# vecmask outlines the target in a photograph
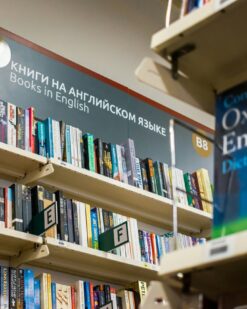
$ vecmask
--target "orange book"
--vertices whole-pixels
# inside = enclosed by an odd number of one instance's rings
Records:
[[[154,233],[150,233],[151,243],[152,251],[153,259],[153,263],[157,265],[158,263],[158,256],[157,252],[156,239],[156,235]]]

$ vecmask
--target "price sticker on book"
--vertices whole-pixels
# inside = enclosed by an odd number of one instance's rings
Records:
[[[210,241],[208,244],[209,244],[206,249],[206,259],[211,261],[212,260],[216,260],[220,259],[225,258],[232,255],[234,250],[234,243],[230,237],[224,237],[226,238],[222,238]]]

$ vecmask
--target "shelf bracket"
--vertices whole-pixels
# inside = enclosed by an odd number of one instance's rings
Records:
[[[183,56],[195,50],[195,45],[193,44],[187,44],[183,46],[170,54],[171,62],[172,66],[171,70],[172,78],[175,80],[177,80],[179,76],[179,59]]]
[[[20,180],[19,178],[19,182],[25,185],[35,182],[40,179],[45,177],[53,173],[54,172],[54,168],[52,164],[50,163],[48,163],[48,164],[40,166],[39,168],[28,173],[23,177]]]
[[[35,246],[34,248],[24,250],[19,253],[19,256],[11,257],[10,261],[10,265],[15,268],[18,267],[23,264],[37,260],[43,258],[47,257],[49,254],[49,249],[47,245],[46,244],[42,244],[42,245]]]

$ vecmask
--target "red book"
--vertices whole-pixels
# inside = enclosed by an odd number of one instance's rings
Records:
[[[157,265],[158,263],[157,247],[156,244],[156,237],[154,233],[150,233],[151,243],[152,251],[153,259],[153,263]]]
[[[75,288],[73,287],[71,287],[71,297],[72,309],[76,309],[76,301],[75,292]]]
[[[4,214],[5,224],[5,228],[8,228],[8,214],[9,216],[8,211],[8,187],[5,187],[4,190]]]
[[[93,284],[94,283],[90,282],[90,298],[91,308],[89,309],[95,309],[94,300],[94,295]]]
[[[29,113],[29,135],[30,151],[34,153],[35,151],[35,126],[34,113],[34,109],[35,108],[31,107],[29,109],[28,107]]]

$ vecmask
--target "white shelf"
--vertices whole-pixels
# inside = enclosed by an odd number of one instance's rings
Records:
[[[41,237],[22,232],[17,231],[12,229],[0,228],[0,255],[3,256],[8,256],[10,257],[17,256],[21,250],[25,249],[29,249],[33,247],[37,244],[37,245],[41,245],[43,241]]]
[[[203,245],[199,245],[194,247],[173,252],[164,256],[161,262],[161,268],[158,276],[165,282],[170,284],[175,287],[182,287],[182,280],[177,277],[178,272],[191,277],[191,287],[204,293],[212,297],[216,297],[222,293],[233,292],[240,288],[247,289],[247,234],[247,230],[236,234],[210,241]]]
[[[57,240],[56,239],[48,238],[47,243],[50,253],[48,257],[36,261],[31,264],[38,266],[56,270],[71,274],[99,280],[107,281],[120,284],[124,284],[136,281],[137,279],[146,281],[155,280],[157,276],[159,267],[158,266],[123,258],[113,254],[104,252],[90,248],[84,248],[81,246],[74,244]]]
[[[33,153],[21,149],[4,143],[0,143],[0,175],[3,175],[18,179],[22,178],[27,174],[34,171],[39,169],[39,167],[44,165],[48,162],[46,158]]]
[[[247,64],[246,60],[247,54],[247,43],[245,31],[246,25],[247,1],[243,0],[228,0],[224,1],[216,0],[211,0],[209,3],[178,20],[172,24],[169,28],[163,29],[153,35],[151,44],[151,48],[157,53],[169,61],[171,53],[188,44],[195,44],[195,50],[179,58],[179,69],[188,77],[192,84],[198,84],[202,85],[204,90],[210,92],[207,97],[212,97],[207,108],[212,111],[214,104],[214,100],[212,95],[214,89],[219,92],[228,88],[235,84],[240,82],[247,78]],[[194,96],[190,89],[187,90]],[[201,91],[200,86],[198,91]],[[181,81],[184,82],[182,77]]]
[[[41,183],[62,190],[66,196],[87,202],[91,204],[111,210],[118,213],[132,217],[149,224],[165,228],[172,228],[172,211],[173,209],[171,200],[124,183],[117,181],[87,170],[75,167],[71,165],[57,160],[51,159],[50,161],[54,168],[54,172],[41,180]],[[198,234],[211,228],[212,215],[188,206],[187,207],[179,206],[178,213],[179,231],[184,232],[194,233]]]

